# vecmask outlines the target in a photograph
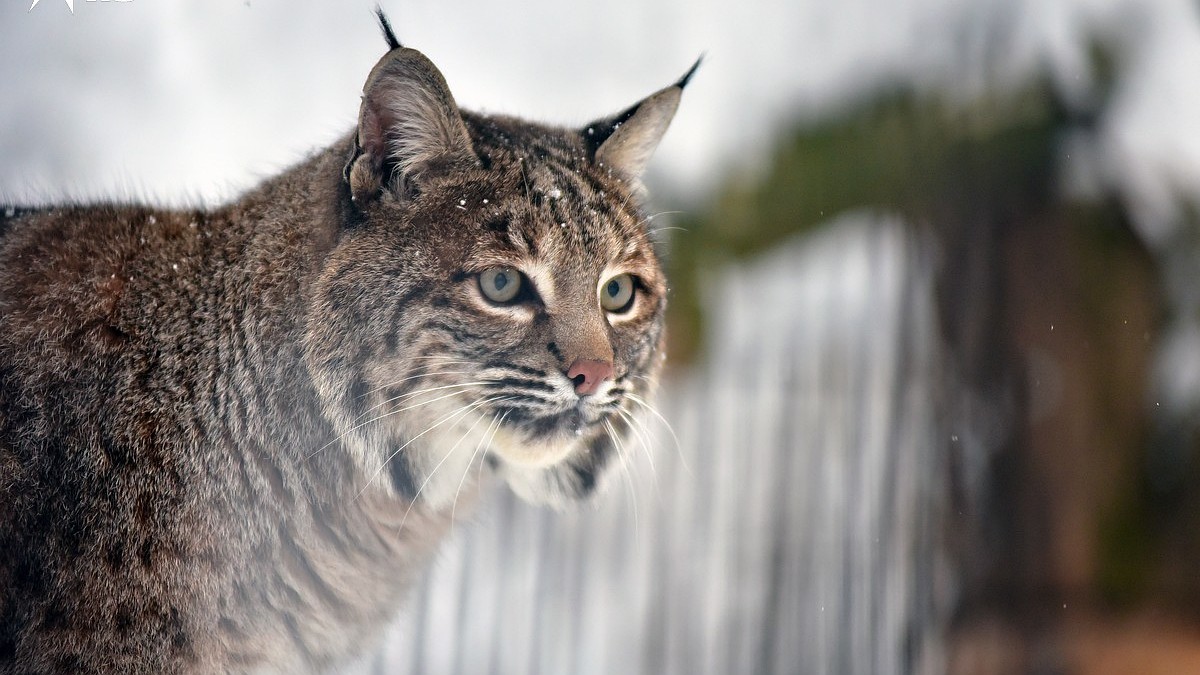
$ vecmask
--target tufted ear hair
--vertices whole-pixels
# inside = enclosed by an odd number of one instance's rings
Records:
[[[593,161],[618,173],[637,186],[650,158],[666,131],[678,107],[682,92],[701,63],[701,56],[678,82],[653,94],[617,115],[597,121],[585,127],[582,133],[592,152]]]
[[[344,176],[350,185],[352,197],[356,200],[370,199],[382,189],[389,189],[402,198],[410,198],[418,192],[423,177],[479,164],[463,118],[442,75],[427,57],[415,50],[401,47],[390,34],[390,28],[384,23],[385,34],[389,35],[389,43],[396,45],[374,67],[365,83],[358,124],[355,151],[346,166]]]

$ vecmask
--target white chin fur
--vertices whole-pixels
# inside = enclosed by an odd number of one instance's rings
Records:
[[[587,491],[577,483],[581,481],[564,462],[574,454],[585,451],[586,444],[583,437],[568,436],[542,442],[528,442],[518,433],[504,428],[498,429],[469,419],[444,429],[437,429],[425,435],[421,444],[410,447],[408,461],[416,482],[418,500],[435,510],[451,508],[462,492],[469,492],[481,470],[487,451],[502,460],[499,472],[517,495],[530,503],[560,507],[578,500]]]
[[[503,474],[506,481],[511,490],[526,502],[537,505],[546,505],[561,509],[567,502],[566,496],[557,493],[549,488],[546,470],[509,465],[505,467]]]
[[[571,471],[565,467],[555,467],[543,469],[511,465],[505,465],[502,471],[504,478],[511,490],[523,500],[531,504],[548,506],[561,509],[578,502],[583,495],[582,490],[573,490],[555,477]]]
[[[489,446],[494,454],[512,465],[534,469],[545,469],[556,465],[578,450],[581,438],[574,436],[562,436],[544,441],[531,441],[524,439],[520,433],[506,428],[499,428]]]
[[[587,452],[589,440],[586,436],[569,435],[545,442],[533,443],[524,440],[517,434],[511,432],[503,435],[499,434],[491,447],[494,455],[502,460],[500,472],[512,491],[525,501],[537,505],[545,505],[562,508],[574,503],[596,491],[596,487],[602,486],[585,487],[581,478],[569,464],[572,457]]]

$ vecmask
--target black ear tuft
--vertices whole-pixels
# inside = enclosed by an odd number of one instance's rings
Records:
[[[594,161],[598,164],[618,173],[637,185],[651,155],[661,139],[676,111],[683,89],[689,82],[703,59],[702,55],[677,82],[646,98],[617,115],[591,123],[583,131],[583,136]]]
[[[706,54],[702,53],[687,72],[676,82],[675,86],[681,89],[684,89],[690,81],[690,80],[701,64]]]
[[[403,47],[397,38],[387,17],[380,6],[376,5],[375,10],[381,29],[390,49],[393,50]]]

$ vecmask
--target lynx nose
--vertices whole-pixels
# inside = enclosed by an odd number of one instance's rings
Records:
[[[567,371],[567,377],[573,381],[575,390],[580,396],[594,394],[599,388],[602,382],[611,378],[613,374],[613,366],[611,361],[576,359]]]

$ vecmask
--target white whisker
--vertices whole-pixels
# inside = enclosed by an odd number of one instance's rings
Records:
[[[661,232],[672,231],[678,231],[686,233],[691,232],[687,228],[675,226],[665,226],[661,227],[658,227],[651,231],[654,235]]]
[[[625,396],[630,400],[639,405],[659,419],[670,434],[673,440],[677,454],[685,471],[689,477],[694,478],[694,475],[688,464],[678,437],[669,421],[656,409],[639,395],[631,392],[626,392]]]
[[[418,501],[424,489],[440,468],[448,459],[460,443],[456,443],[442,458],[427,475],[410,502],[401,520],[398,530],[402,530],[409,514]],[[425,434],[445,422],[447,418],[443,419],[404,444],[389,456],[385,462],[390,462],[400,451]],[[505,399],[502,397],[496,397],[489,399],[484,399],[471,405],[460,411],[462,416],[483,405]]]
[[[678,210],[673,210],[671,211],[661,211],[653,214],[645,218],[643,222],[650,222],[659,217],[665,215],[671,215],[682,214],[686,211]]]
[[[686,213],[683,211],[676,210],[674,211],[661,211],[646,217],[640,220],[639,225],[647,228],[648,232],[652,234],[668,230],[677,230],[687,232],[687,228],[675,226],[661,227],[655,228],[651,230],[648,226],[657,218],[664,215],[672,215]]]
[[[511,412],[511,410],[506,410],[501,416],[492,431],[490,436],[484,445],[484,447],[489,447],[493,441],[497,432],[503,424],[505,420]],[[481,461],[477,470],[476,482],[480,480],[483,468],[486,462],[486,453],[484,457]]]
[[[457,373],[439,372],[435,373],[428,370],[438,366],[465,365],[469,365],[473,362],[464,360],[454,360],[419,366],[424,372],[411,375],[396,381],[381,385],[355,398],[358,399],[364,398],[380,391],[404,382],[433,375],[452,374],[461,374]],[[414,360],[423,357],[409,357]],[[434,357],[425,357],[428,358],[436,358]]]
[[[351,433],[357,430],[373,423],[391,416],[459,395],[462,391],[455,391],[448,394],[429,400],[410,405],[385,413],[365,422],[355,425],[324,445],[310,453],[305,459],[307,460],[346,437]]]
[[[444,390],[454,388],[463,388],[487,384],[483,381],[470,382],[442,385],[416,390],[389,398],[373,406],[357,416],[352,421],[356,421],[366,416],[371,412],[381,407],[393,402],[410,398],[434,391]],[[464,374],[462,373],[438,373],[441,374]]]
[[[496,415],[493,415],[489,424],[480,438],[473,453],[467,464],[462,477],[456,489],[451,512],[451,528],[454,524],[458,499],[470,470],[481,450],[485,446],[484,441],[487,437],[492,427],[497,421]],[[482,417],[475,422],[467,433],[469,434],[482,419]]]
[[[372,475],[358,494],[356,498],[374,481],[392,459],[403,450],[426,434],[452,419],[460,419],[474,409],[489,402],[488,398],[464,405],[440,418],[421,432],[409,439],[384,459],[380,466]]]
[[[645,429],[644,425],[631,414],[624,410],[618,407],[615,411],[622,419],[633,434],[641,447],[650,467],[654,488],[656,494],[661,494],[656,467],[654,462],[648,430]]]
[[[609,420],[605,419],[604,424],[620,459],[620,466],[628,488],[632,504],[632,508],[635,524],[635,540],[640,540],[639,534],[640,530],[639,521],[640,523],[636,491],[636,485],[633,479],[629,466],[628,456],[623,450],[623,445],[619,439],[619,436]]]

